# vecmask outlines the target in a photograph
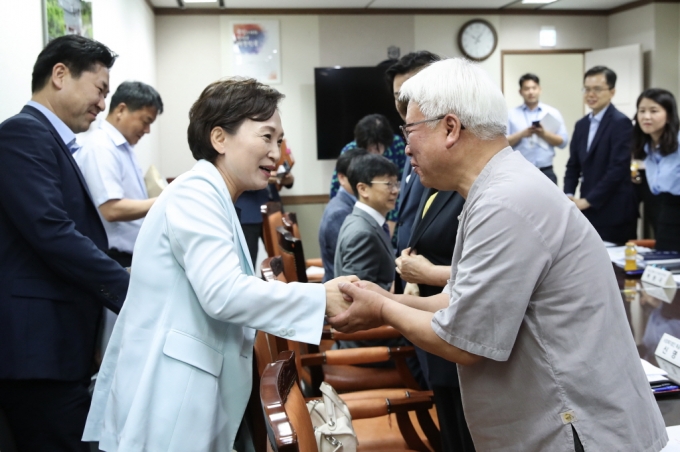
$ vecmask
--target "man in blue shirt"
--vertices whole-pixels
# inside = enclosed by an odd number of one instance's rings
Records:
[[[337,242],[340,229],[345,219],[352,211],[357,199],[347,177],[348,170],[351,162],[357,156],[366,154],[368,152],[361,148],[353,148],[341,154],[338,158],[335,169],[340,186],[336,196],[331,199],[327,205],[321,218],[318,237],[320,246],[322,260],[324,267],[324,274],[323,283],[334,278],[334,261]]]
[[[557,178],[553,170],[552,164],[555,153],[554,147],[565,148],[568,142],[568,137],[564,121],[558,110],[539,101],[541,90],[539,79],[535,74],[527,73],[522,76],[519,81],[520,88],[519,92],[524,100],[523,104],[510,110],[508,114],[508,139],[510,146],[521,153],[526,159],[537,167],[556,184]],[[548,120],[553,127],[549,127]]]
[[[81,149],[73,155],[87,183],[94,202],[98,209],[107,233],[109,244],[109,255],[127,268],[131,265],[133,248],[143,220],[156,198],[148,198],[143,174],[133,148],[145,134],[149,133],[151,125],[163,110],[163,104],[160,96],[154,88],[141,82],[132,82],[128,81],[121,84],[113,95],[108,115],[87,138]]]

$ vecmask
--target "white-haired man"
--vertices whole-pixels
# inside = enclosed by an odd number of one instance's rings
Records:
[[[392,295],[365,281],[340,289],[355,300],[349,310],[329,320],[340,331],[356,331],[385,323],[393,326],[419,347],[458,363],[465,415],[477,449],[488,451],[570,451],[595,450],[660,451],[668,441],[663,420],[641,367],[608,256],[596,231],[559,189],[520,154],[513,152],[506,139],[507,112],[501,91],[477,65],[461,59],[450,59],[433,64],[403,84],[400,95],[409,100],[404,134],[408,137],[407,154],[425,186],[458,191],[467,201],[460,218],[449,283],[442,294],[426,298]]]

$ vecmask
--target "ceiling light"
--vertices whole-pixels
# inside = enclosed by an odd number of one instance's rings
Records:
[[[555,27],[541,27],[539,35],[539,42],[541,47],[556,47],[556,31]]]
[[[554,2],[558,0],[522,0],[521,3],[524,4],[549,4]]]

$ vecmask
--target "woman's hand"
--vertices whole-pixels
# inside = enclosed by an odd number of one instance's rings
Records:
[[[351,299],[348,297],[344,297],[338,288],[338,283],[350,283],[358,281],[358,277],[353,275],[351,276],[341,276],[325,283],[324,284],[326,291],[326,315],[330,317],[337,315],[348,309],[351,304]]]

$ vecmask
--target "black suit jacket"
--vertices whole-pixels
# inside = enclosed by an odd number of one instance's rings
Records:
[[[458,217],[461,213],[465,202],[464,198],[456,192],[450,191],[440,191],[429,208],[425,216],[421,218],[425,204],[431,195],[438,191],[428,188],[423,194],[420,201],[413,228],[413,232],[408,245],[436,265],[451,265],[458,227]],[[458,381],[456,364],[433,354],[426,353],[429,383],[434,386],[458,387]],[[432,296],[442,292],[442,287],[419,284],[420,296]]]
[[[421,197],[425,189],[420,180],[418,175],[412,170],[411,163],[411,159],[407,156],[400,186],[399,207],[398,213],[397,244],[397,257],[401,254],[402,250],[408,247],[408,243],[411,235]],[[405,282],[401,280],[399,274],[395,272],[395,293],[402,293]]]
[[[632,130],[631,120],[610,104],[603,117],[591,145],[590,150],[586,150],[590,123],[587,115],[576,123],[570,146],[570,156],[567,164],[564,185],[564,192],[574,194],[580,179],[581,189],[581,197],[587,199],[591,206],[583,212],[601,236],[602,231],[624,226],[636,220],[637,216],[636,202],[630,174],[631,150],[630,142]]]
[[[107,257],[104,251],[108,248],[106,234],[83,177],[69,150],[57,132],[44,115],[30,106],[25,106],[21,113],[0,124],[0,157],[2,161],[0,181],[0,364],[0,379],[51,379],[72,381],[88,377],[91,369],[98,327],[103,305],[116,312],[120,310],[127,291],[130,276],[119,264]]]

